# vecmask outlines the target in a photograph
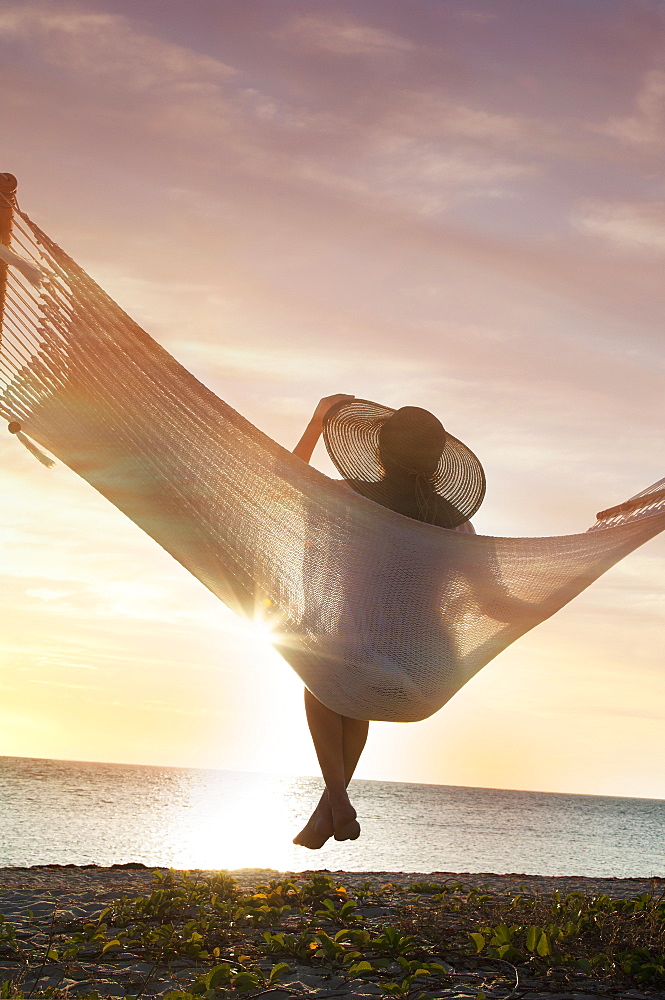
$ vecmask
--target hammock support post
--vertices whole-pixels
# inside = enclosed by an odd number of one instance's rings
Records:
[[[17,188],[17,179],[11,173],[0,173],[0,242],[6,246],[10,245],[13,217],[13,204]],[[2,340],[2,329],[4,314],[5,293],[7,281],[8,265],[0,261],[0,344]]]

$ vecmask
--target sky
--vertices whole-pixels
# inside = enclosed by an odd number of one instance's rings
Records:
[[[79,262],[145,329],[220,396],[287,448],[293,448],[320,397],[341,391],[387,404],[427,406],[481,457],[488,480],[487,498],[473,522],[484,535],[555,535],[587,530],[599,510],[618,503],[664,476],[663,309],[665,102],[665,12],[659,2],[592,0],[474,2],[470,0],[283,0],[103,0],[84,2],[0,2],[0,169],[18,176],[20,206]],[[258,630],[236,618],[129,521],[62,465],[48,472],[8,435],[0,443],[0,754],[316,774],[304,718],[300,683]],[[632,554],[568,607],[501,654],[432,719],[414,725],[375,724],[357,774],[364,778],[665,798],[665,537]],[[326,473],[333,469],[320,445],[312,461]]]

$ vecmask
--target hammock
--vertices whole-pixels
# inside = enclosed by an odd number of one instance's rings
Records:
[[[14,216],[10,250],[1,249],[7,262],[0,355],[0,413],[37,454],[43,446],[96,488],[236,612],[272,619],[274,645],[318,698],[341,715],[364,719],[414,721],[428,717],[446,703],[478,670],[520,636],[559,610],[620,559],[665,528],[665,479],[625,503],[602,512],[587,533],[547,538],[493,538],[454,532],[402,517],[332,481],[275,443],[204,386],[132,321],[110,297],[18,208],[10,190]]]

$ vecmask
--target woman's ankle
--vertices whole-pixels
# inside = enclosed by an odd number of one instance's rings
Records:
[[[339,793],[328,794],[328,803],[333,816],[345,820],[355,819],[356,815],[356,811],[351,802],[345,790]]]

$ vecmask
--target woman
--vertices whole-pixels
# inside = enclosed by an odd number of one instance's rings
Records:
[[[329,455],[351,489],[403,515],[454,530],[473,532],[469,519],[479,507],[485,493],[485,478],[479,461],[460,441],[446,433],[439,420],[428,411],[417,407],[404,407],[397,411],[350,395],[338,394],[321,400],[293,453],[308,463],[322,432]],[[368,721],[343,716],[329,709],[306,688],[305,707],[309,727],[326,787],[309,821],[293,840],[295,844],[318,850],[331,836],[340,841],[357,839],[361,833],[356,812],[346,791],[367,739]]]

